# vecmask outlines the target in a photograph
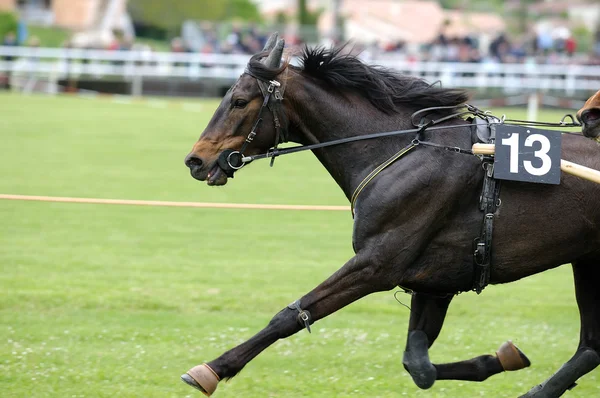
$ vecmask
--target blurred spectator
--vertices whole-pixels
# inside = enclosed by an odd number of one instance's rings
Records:
[[[5,36],[2,43],[3,46],[18,46],[18,44],[15,32],[11,31],[10,30]],[[10,61],[14,58],[10,56],[5,56],[4,59],[8,61]]]
[[[490,43],[489,52],[490,56],[494,58],[500,62],[504,62],[505,58],[508,54],[510,50],[510,44],[503,32],[499,36]]]
[[[226,43],[228,47],[229,48],[230,48],[232,52],[243,52],[241,31],[239,27],[235,26],[229,34],[226,39]]]
[[[29,40],[28,43],[29,47],[39,48],[41,43],[40,39],[36,36],[32,36]]]
[[[180,53],[185,52],[185,47],[183,41],[180,37],[175,37],[177,38],[172,39],[170,45],[170,51],[176,53]]]
[[[170,51],[174,53],[181,53],[188,52],[186,46],[185,47],[183,40],[179,37],[173,38],[170,44]],[[183,66],[187,65],[186,63],[177,61],[178,62],[174,62],[174,66]]]
[[[29,40],[28,42],[28,46],[31,48],[35,48],[35,49],[39,48],[41,43],[39,38],[36,36],[32,36]],[[32,56],[34,57],[28,58],[33,62],[38,62],[39,60],[40,59],[36,56]]]
[[[17,38],[15,32],[12,31],[7,33],[3,39],[2,46],[15,47],[18,45]],[[10,87],[11,81],[11,73],[9,69],[4,76],[3,88],[10,91],[11,85]],[[4,60],[9,62],[14,60],[16,58],[13,56],[7,55],[3,57]]]
[[[566,40],[565,43],[565,50],[570,59],[571,58],[572,58],[577,48],[577,43],[575,39],[571,34]]]
[[[538,34],[537,39],[537,51],[544,55],[548,55],[549,53],[552,49],[554,45],[554,41],[550,33],[548,32],[542,32]]]

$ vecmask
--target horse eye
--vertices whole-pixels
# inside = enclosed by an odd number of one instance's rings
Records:
[[[238,99],[234,101],[234,107],[237,108],[244,108],[247,104],[248,102],[246,100],[240,99]]]

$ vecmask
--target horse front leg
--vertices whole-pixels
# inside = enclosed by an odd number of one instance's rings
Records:
[[[209,396],[214,392],[220,380],[233,377],[241,371],[243,367],[261,352],[279,339],[286,338],[305,328],[316,321],[331,314],[354,301],[374,292],[393,289],[394,285],[390,285],[389,279],[382,269],[362,259],[357,255],[326,280],[299,300],[286,307],[276,314],[265,328],[245,342],[226,352],[216,359],[205,364],[199,365],[191,369],[182,376],[183,381],[196,388]]]
[[[530,365],[529,360],[519,349],[510,342],[504,343],[497,352],[496,356],[484,355],[467,360],[444,364],[432,364],[429,358],[428,350],[439,335],[450,303],[453,296],[443,297],[436,297],[424,294],[415,293],[412,298],[408,337],[403,360],[403,364],[417,386],[423,389],[430,388],[436,380],[455,380],[482,381],[495,374],[505,371],[522,369]]]
[[[576,386],[576,381],[581,377],[596,368],[600,363],[600,308],[598,304],[600,300],[600,291],[597,286],[600,281],[600,270],[596,262],[587,262],[579,261],[573,263],[573,267],[576,297],[580,313],[581,324],[580,341],[578,349],[572,358],[567,362],[553,375],[543,383],[533,388],[520,398],[554,398],[562,396],[565,391]]]
[[[431,388],[437,377],[437,372],[429,357],[428,350],[440,333],[448,308],[453,296],[440,298],[418,293],[413,293],[411,301],[411,309],[408,330],[407,342],[403,358],[403,364],[405,368],[409,373],[418,387],[424,389]]]

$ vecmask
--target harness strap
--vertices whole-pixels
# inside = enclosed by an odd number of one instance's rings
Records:
[[[280,109],[278,106],[283,99],[287,78],[282,86],[277,80],[272,80],[267,82],[246,70],[246,73],[255,78],[263,95],[263,103],[258,113],[257,118],[246,138],[239,151],[229,149],[223,150],[216,161],[228,178],[234,178],[234,173],[245,165],[249,161],[245,161],[243,154],[249,145],[254,139],[257,134],[258,127],[262,121],[262,115],[265,108],[269,108],[273,115],[273,119],[276,132],[275,138],[274,149],[276,150],[279,143],[282,138],[287,136],[287,130],[281,131],[282,124],[278,115]],[[274,96],[276,105],[272,105],[272,99]],[[271,166],[273,165],[274,157],[271,162]],[[285,113],[280,114],[285,118]]]
[[[581,127],[581,124],[577,122],[574,116],[570,114],[565,114],[558,123],[548,122],[544,122],[532,121],[516,119],[507,119],[503,120],[508,124],[512,124],[534,126],[569,127]],[[570,121],[567,120],[570,119]]]
[[[416,145],[430,146],[432,147],[439,148],[454,152],[463,154],[474,155],[473,151],[470,149],[465,149],[458,147],[454,146],[450,146],[438,144],[431,142],[425,141],[415,140]]]
[[[273,115],[276,132],[274,146],[275,150],[280,143],[284,143],[288,141],[288,134],[285,113],[281,112],[280,104],[283,100],[285,91],[287,84],[287,77],[289,70],[287,67],[284,72],[284,76],[280,80],[280,85],[273,85],[273,81],[268,81],[255,75],[247,69],[243,72],[255,78],[262,93],[264,98],[268,97],[271,99],[263,103],[263,107],[267,106]],[[274,98],[274,101],[270,100]]]
[[[268,104],[272,93],[268,92],[264,97],[263,103],[260,109],[258,114],[257,119],[242,146],[239,152],[243,154],[248,146],[253,140],[256,135],[256,131],[260,123],[262,122],[262,118],[261,118],[263,111]]]
[[[501,203],[499,198],[501,185],[499,180],[493,178],[494,164],[494,157],[490,155],[482,157],[482,166],[484,170],[484,178],[480,200],[480,210],[484,212],[480,236],[474,240],[474,252],[473,256],[475,265],[474,272],[473,290],[479,295],[489,283],[491,273],[492,257],[492,244],[493,228],[495,213]],[[490,136],[488,143],[495,143],[495,124],[489,124],[490,132]]]
[[[378,174],[401,157],[417,146],[413,140],[409,145],[403,148],[398,152],[383,163],[366,176],[357,187],[354,192],[351,198],[351,209],[352,215],[354,218],[354,209],[357,199],[359,195],[362,191]]]

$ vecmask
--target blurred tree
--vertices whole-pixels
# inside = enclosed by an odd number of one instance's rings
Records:
[[[307,0],[297,0],[298,16],[298,22],[301,28],[300,31],[300,35],[302,40],[308,42],[313,42],[318,40],[318,35],[316,27],[319,18],[323,11],[323,9],[319,9],[315,11],[309,11],[307,7]]]
[[[506,1],[504,0],[488,0],[484,1],[478,0],[440,0],[439,2],[442,7],[446,9],[458,9],[476,11],[497,11],[501,10],[504,5]]]
[[[572,34],[577,44],[577,51],[587,53],[593,49],[593,32],[588,29],[585,25],[578,25],[572,29]]]
[[[17,33],[18,23],[16,15],[12,13],[8,12],[0,12],[0,43],[5,35],[10,32]]]
[[[319,9],[312,12],[308,10],[307,5],[307,0],[298,0],[298,20],[299,24],[303,26],[307,25],[311,25],[313,26],[317,24],[319,18],[323,11],[323,9]]]
[[[263,19],[255,3],[249,0],[226,0],[223,2],[227,3],[227,12],[226,19],[241,19],[246,21],[255,22],[259,22]],[[214,0],[209,3],[213,4]]]
[[[298,0],[298,21],[301,26],[308,25],[309,23],[309,15],[307,7],[306,0]]]
[[[275,16],[275,23],[279,25],[283,25],[287,23],[289,18],[288,17],[284,12],[280,11],[278,11]]]
[[[249,0],[224,0],[220,1],[210,0],[172,0],[168,1],[160,0],[129,0],[128,4],[128,8],[134,22],[147,26],[151,26],[172,33],[178,31],[183,21],[188,20],[222,21],[226,20],[237,19],[246,20],[256,22],[260,21],[261,17],[255,4]]]
[[[519,7],[515,11],[515,17],[518,22],[517,29],[518,32],[523,33],[527,32],[529,23],[533,18],[529,13],[529,9],[530,5],[536,2],[536,0],[523,0],[519,2]]]

